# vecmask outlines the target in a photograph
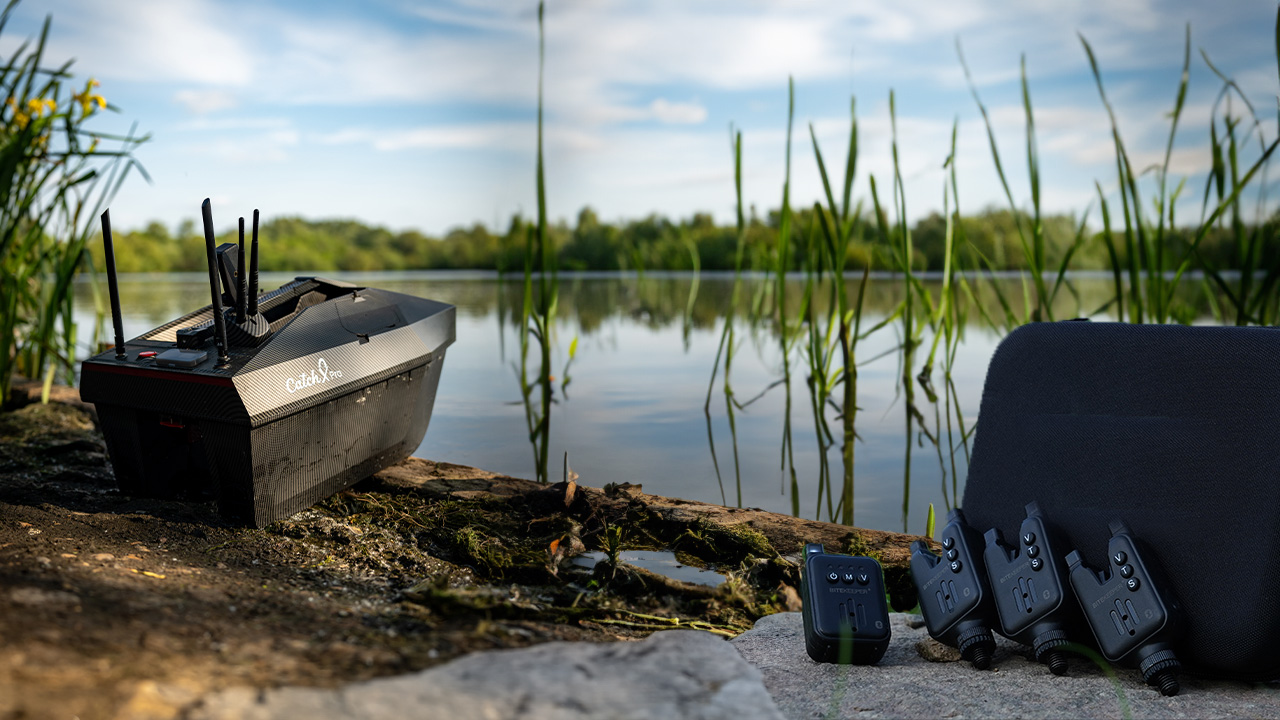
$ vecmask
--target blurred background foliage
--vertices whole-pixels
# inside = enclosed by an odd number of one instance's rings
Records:
[[[480,223],[451,230],[443,237],[432,237],[415,230],[397,232],[351,220],[309,220],[297,217],[278,217],[262,224],[262,268],[272,271],[347,271],[441,269],[521,270],[527,221],[515,216],[505,231],[498,234]],[[562,271],[693,270],[686,238],[696,246],[703,271],[733,271],[737,230],[733,225],[717,225],[708,213],[674,220],[656,214],[636,220],[606,222],[589,207],[581,209],[573,225],[563,220],[548,226],[547,235],[554,243]],[[117,265],[119,272],[196,272],[204,270],[203,240],[193,219],[171,229],[158,222],[130,232],[116,233]],[[962,218],[968,243],[1001,270],[1026,270],[1026,256],[1020,244],[1016,222],[1028,223],[1027,214],[990,208]],[[943,271],[945,256],[946,218],[935,212],[917,221],[911,231],[914,245],[913,266],[916,270]],[[772,209],[763,218],[753,211],[747,219],[744,264],[749,270],[771,267],[770,255],[776,249],[780,214]],[[1072,245],[1079,219],[1070,215],[1042,216],[1048,264],[1056,268]],[[1231,231],[1215,226],[1199,246],[1197,257],[1222,270],[1239,268]],[[1111,266],[1102,232],[1096,233],[1071,257],[1072,270],[1109,270]],[[879,250],[874,239],[850,242],[847,252],[847,269],[862,270]],[[1195,229],[1175,228],[1168,231],[1169,270],[1176,270],[1175,260],[1185,256]],[[794,210],[793,224],[808,228],[813,208]],[[1120,264],[1128,264],[1121,231],[1112,233]],[[102,267],[101,242],[88,243],[95,267]],[[799,267],[802,246],[795,244],[793,267]],[[218,241],[234,242],[230,229]],[[1274,228],[1274,217],[1263,224]]]

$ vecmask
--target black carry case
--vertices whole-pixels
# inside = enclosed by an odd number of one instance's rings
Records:
[[[1280,679],[1280,330],[1262,328],[1158,326],[1070,321],[1026,325],[1009,334],[995,351],[986,378],[963,505],[969,523],[980,531],[996,527],[1008,536],[1017,534],[1027,502],[1034,500],[1093,568],[1107,567],[1108,521],[1121,518],[1154,551],[1185,611],[1185,630],[1177,651],[1188,672],[1246,680]]]

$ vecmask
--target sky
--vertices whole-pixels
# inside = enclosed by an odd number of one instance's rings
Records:
[[[785,171],[789,78],[796,85],[791,170],[792,205],[810,205],[822,192],[810,137],[811,127],[832,174],[841,176],[855,101],[860,143],[854,197],[869,200],[869,175],[885,199],[892,182],[890,92],[894,97],[899,155],[910,219],[942,209],[944,170],[954,124],[961,211],[1007,205],[982,121],[956,53],[959,42],[992,123],[1015,205],[1031,206],[1019,65],[1026,58],[1046,211],[1097,214],[1095,181],[1118,204],[1111,128],[1079,36],[1091,43],[1133,165],[1141,169],[1162,161],[1190,23],[1190,84],[1172,155],[1171,178],[1189,180],[1178,210],[1180,222],[1197,218],[1209,156],[1209,118],[1222,85],[1200,53],[1237,84],[1259,115],[1263,138],[1277,137],[1276,4],[1252,0],[1208,4],[1202,0],[821,2],[805,0],[650,0],[548,0],[545,18],[544,139],[548,205],[552,218],[573,220],[585,205],[609,221],[710,212],[721,223],[731,223],[735,207],[730,127],[742,131],[745,202],[761,214],[780,205]],[[10,52],[52,16],[48,59],[73,59],[77,79],[95,78],[118,113],[105,113],[90,125],[107,133],[135,127],[152,138],[135,153],[152,179],[131,178],[111,204],[113,226],[127,228],[199,218],[200,203],[209,196],[220,232],[257,207],[265,217],[350,218],[396,230],[416,229],[434,235],[477,223],[504,230],[513,213],[534,214],[538,44],[537,4],[520,0],[363,1],[221,0],[23,0],[0,38],[0,51]],[[1256,133],[1245,159],[1258,155]]]

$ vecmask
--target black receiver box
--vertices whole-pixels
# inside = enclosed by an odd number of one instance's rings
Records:
[[[805,550],[801,587],[803,602],[803,619],[807,654],[816,662],[864,664],[877,664],[887,649],[892,635],[882,568],[874,558],[826,553],[820,544],[807,544]]]
[[[1280,564],[1266,561],[1280,545],[1280,331],[1268,328],[1156,326],[1071,321],[1025,325],[1009,334],[997,348],[987,374],[963,506],[971,526],[1017,535],[1026,504],[1034,500],[1087,567],[1109,567],[1110,521],[1120,518],[1146,543],[1155,562],[1164,569],[1172,594],[1180,599],[1185,626],[1175,648],[1187,672],[1246,680],[1280,679]]]

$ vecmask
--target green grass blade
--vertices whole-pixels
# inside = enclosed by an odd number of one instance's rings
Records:
[[[1176,288],[1177,282],[1190,266],[1192,257],[1196,252],[1211,226],[1227,209],[1235,205],[1240,194],[1252,179],[1266,164],[1280,142],[1279,139],[1269,145],[1259,159],[1253,164],[1245,175],[1233,189],[1230,195],[1220,202],[1212,214],[1198,229],[1187,254],[1177,270],[1168,292],[1172,292]]]
[[[960,42],[957,37],[956,50],[969,88],[983,118],[994,164],[1009,206],[1014,218],[1020,244],[1027,262],[1029,271],[1033,277],[1041,307],[1044,299],[1043,266],[1037,259],[1041,256],[1035,251],[1034,241],[1028,238],[1022,217],[1018,210],[1002,165],[993,127],[986,106],[981,100],[964,56]],[[1022,76],[1024,112],[1028,120],[1028,148],[1034,148],[1034,131],[1029,94],[1027,90],[1024,63]],[[1033,176],[1033,192],[1038,197],[1038,160],[1032,152],[1029,156],[1029,162],[1034,169]]]
[[[856,116],[856,100],[851,98],[850,106],[851,118],[851,126],[849,148],[846,163],[845,178],[843,192],[843,202],[841,214],[841,220],[846,223],[849,219],[851,194],[855,175],[858,150],[858,132]]]

